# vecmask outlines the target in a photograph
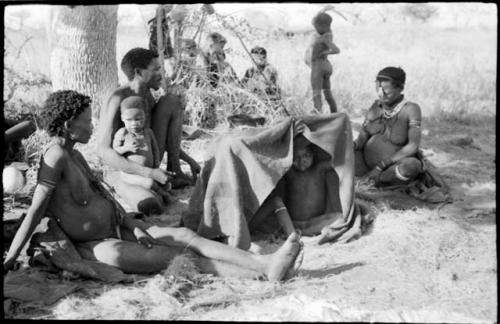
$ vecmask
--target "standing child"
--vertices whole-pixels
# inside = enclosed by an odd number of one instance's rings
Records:
[[[124,127],[120,128],[115,134],[113,141],[113,149],[119,154],[124,156],[129,160],[144,166],[151,168],[158,168],[161,159],[153,131],[149,128],[145,127],[145,109],[146,105],[142,97],[136,96],[130,96],[122,101],[120,107],[121,117]],[[123,181],[129,184],[140,186],[158,193],[167,203],[173,199],[168,192],[170,185],[169,181],[163,186],[151,178],[121,171],[121,177]]]
[[[313,100],[314,108],[320,113],[322,109],[321,91],[323,93],[332,113],[337,112],[337,106],[332,94],[331,89],[330,78],[332,74],[332,66],[327,57],[328,55],[341,53],[339,49],[333,42],[333,36],[331,30],[331,24],[332,20],[331,16],[324,12],[327,9],[323,9],[313,18],[312,23],[317,33],[314,34],[311,44],[307,50],[305,59],[306,63],[311,69],[311,83],[313,94]]]

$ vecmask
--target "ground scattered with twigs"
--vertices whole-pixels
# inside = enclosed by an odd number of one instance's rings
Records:
[[[305,248],[304,260],[297,277],[283,283],[279,283],[233,278],[219,278],[209,275],[200,274],[189,264],[189,260],[180,258],[177,269],[168,268],[164,273],[151,276],[138,276],[133,283],[109,285],[80,278],[71,280],[79,286],[78,290],[51,305],[21,302],[10,299],[4,300],[4,310],[7,318],[54,319],[201,320],[305,321],[487,322],[495,322],[497,314],[496,216],[494,158],[494,127],[478,129],[475,125],[445,125],[429,121],[424,131],[423,146],[431,161],[435,163],[452,188],[454,203],[436,208],[414,208],[406,211],[392,209],[384,203],[375,203],[376,219],[370,232],[356,241],[346,244],[329,244],[318,246],[315,238],[304,238]],[[166,224],[175,224],[186,207],[191,189],[175,191],[178,201],[167,209],[168,216],[159,216],[153,221]],[[7,214],[22,213],[30,202],[28,197],[20,195],[14,200],[4,197],[4,207]],[[184,142],[184,147],[199,161],[203,160],[202,148],[210,139],[206,137],[197,140]],[[261,253],[271,253],[281,243],[261,240],[255,242],[252,250]],[[51,274],[53,282],[64,282],[67,278]],[[458,127],[464,139],[455,140]]]

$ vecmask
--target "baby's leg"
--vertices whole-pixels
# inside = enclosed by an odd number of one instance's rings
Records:
[[[323,76],[323,93],[328,104],[330,108],[330,112],[333,113],[337,112],[337,106],[332,94],[330,81],[331,73],[325,73]]]
[[[146,189],[152,189],[154,185],[154,180],[150,178],[141,176],[140,175],[132,174],[121,171],[120,170],[120,175],[122,180],[126,183],[132,185],[140,186]]]
[[[117,193],[134,211],[138,211],[148,215],[159,213],[161,213],[163,209],[163,205],[159,196],[152,190],[140,185],[128,183],[122,179],[120,172],[113,171],[106,174],[105,179],[107,183],[111,184]],[[134,180],[134,177],[130,177],[126,180]],[[139,178],[135,178],[137,181]]]

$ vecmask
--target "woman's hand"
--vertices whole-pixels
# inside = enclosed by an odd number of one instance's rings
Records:
[[[152,248],[152,245],[157,244],[157,241],[152,237],[145,231],[144,231],[138,227],[134,227],[133,233],[136,238],[138,243],[147,247],[148,248]]]

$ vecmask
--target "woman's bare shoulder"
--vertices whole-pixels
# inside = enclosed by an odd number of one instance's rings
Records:
[[[54,167],[63,163],[65,163],[68,153],[66,149],[60,144],[54,144],[47,148],[43,155],[43,159],[45,164],[49,166],[53,166]]]

